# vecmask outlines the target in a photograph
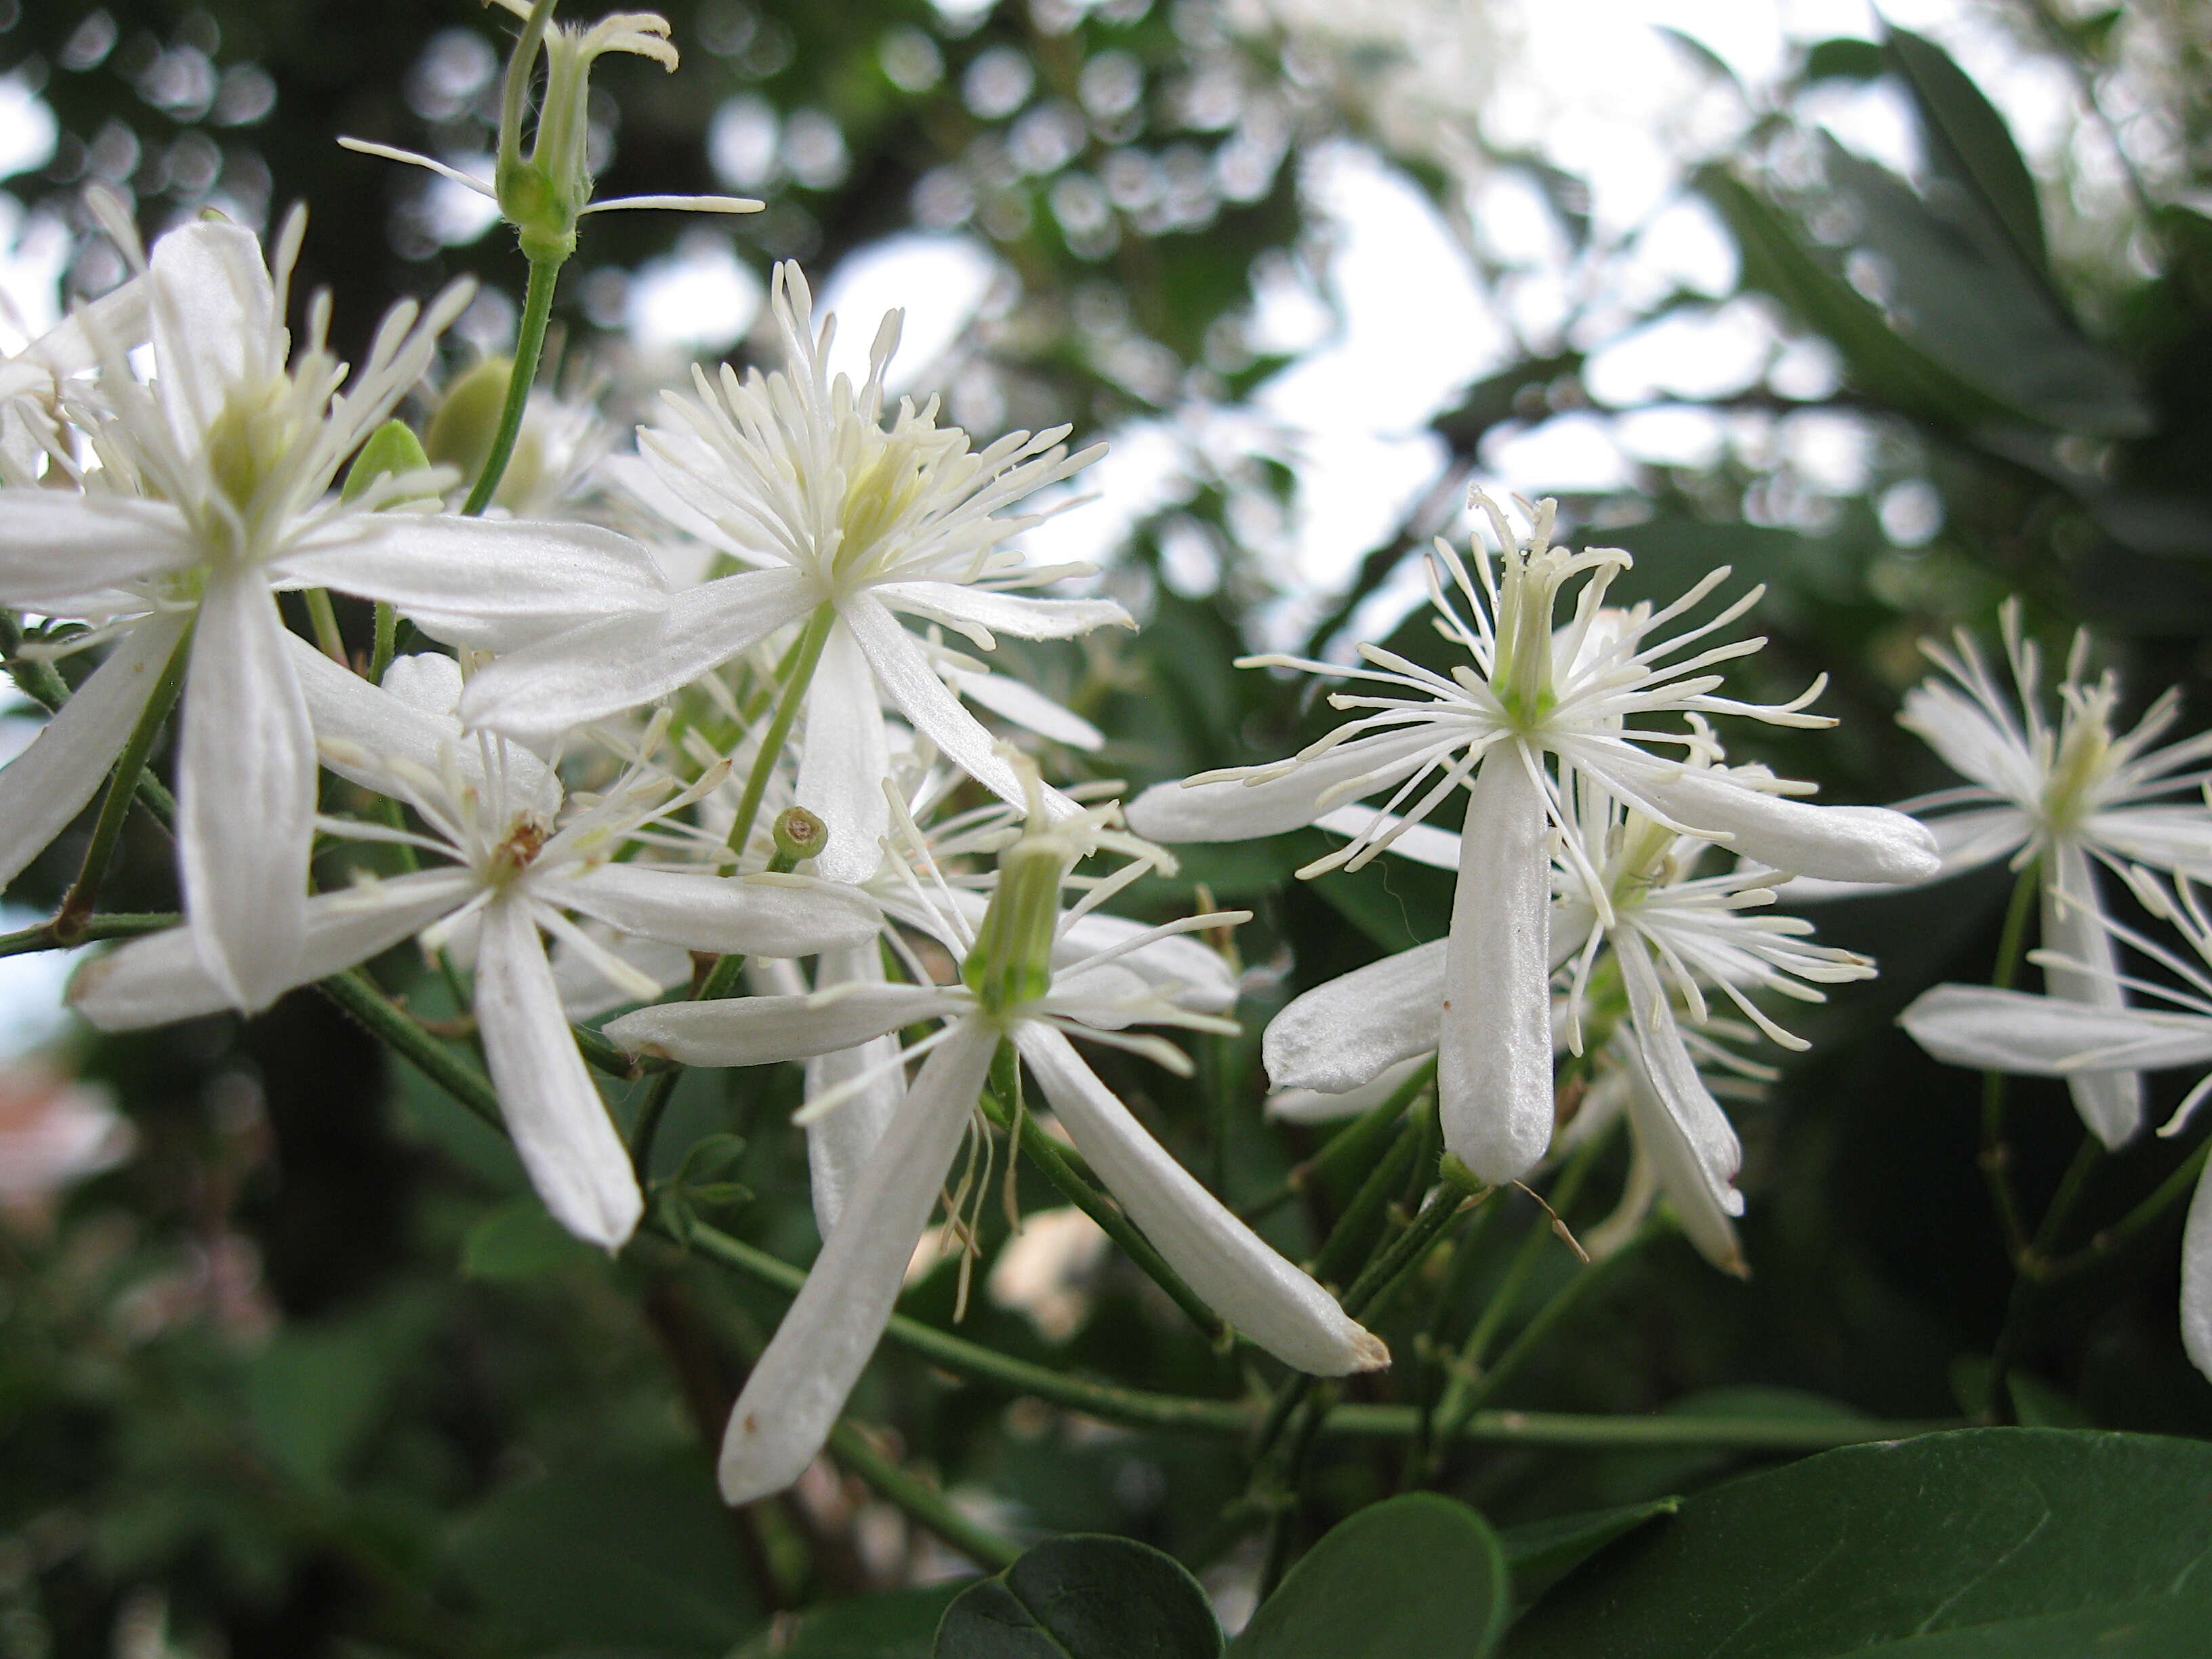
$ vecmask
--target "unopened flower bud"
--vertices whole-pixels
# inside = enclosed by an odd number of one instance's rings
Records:
[[[404,422],[396,419],[385,422],[370,435],[347,473],[341,491],[341,500],[352,502],[383,477],[402,477],[431,465],[420,441]]]
[[[817,857],[827,846],[830,837],[828,827],[820,817],[802,807],[793,806],[779,814],[772,824],[775,867],[787,869],[802,860]]]

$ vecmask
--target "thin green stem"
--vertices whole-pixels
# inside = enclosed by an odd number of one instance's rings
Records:
[[[1428,1141],[1425,1123],[1409,1122],[1402,1126],[1396,1138],[1362,1183],[1324,1242],[1310,1268],[1314,1277],[1327,1285],[1334,1279],[1370,1245],[1373,1228],[1425,1151]]]
[[[533,258],[529,261],[529,272],[515,354],[498,426],[487,459],[462,508],[463,516],[479,516],[490,503],[512,457],[518,439],[530,390],[538,371],[560,268],[559,261]],[[533,12],[533,27],[543,28]]]
[[[2112,1227],[2100,1231],[2083,1250],[2050,1263],[2045,1270],[2045,1283],[2069,1278],[2120,1252],[2159,1223],[2167,1212],[2194,1191],[2212,1154],[2212,1139],[2206,1140],[2179,1164],[2155,1190]]]
[[[368,679],[380,685],[397,652],[398,617],[395,607],[384,602],[376,602],[374,611],[374,641]]]
[[[1004,1570],[1021,1554],[1020,1547],[969,1520],[950,1504],[940,1492],[911,1474],[895,1461],[877,1450],[849,1420],[839,1420],[830,1434],[829,1450],[887,1500],[947,1544],[989,1571]]]
[[[2031,1243],[2009,1170],[2010,1152],[2005,1139],[2004,1115],[2008,1074],[1994,1070],[1984,1073],[1981,1107],[1979,1164],[2002,1230],[2008,1258],[2017,1265],[2024,1260]],[[2023,957],[2027,921],[2040,888],[2039,861],[2031,861],[2019,874],[2008,904],[1990,984],[1997,989],[2010,989]]]
[[[84,927],[96,907],[98,894],[137,793],[137,787],[160,731],[177,702],[190,660],[193,629],[187,629],[172,652],[117,762],[108,783],[78,875],[64,896],[51,927],[57,944],[73,945],[82,940]]]
[[[1363,1318],[1392,1292],[1406,1275],[1416,1268],[1450,1223],[1471,1204],[1484,1203],[1496,1189],[1489,1188],[1467,1188],[1449,1170],[1419,1212],[1401,1234],[1368,1263],[1340,1300],[1346,1313],[1354,1318]]]
[[[1433,1079],[1436,1062],[1431,1058],[1389,1097],[1335,1134],[1320,1151],[1292,1170],[1279,1188],[1237,1212],[1241,1218],[1253,1223],[1297,1198],[1315,1182],[1342,1167],[1358,1164]]]
[[[377,988],[365,970],[357,967],[318,982],[318,988],[377,1038],[396,1050],[467,1109],[504,1134],[505,1126],[495,1089],[485,1073],[424,1029],[412,1016]]]
[[[24,695],[51,713],[58,713],[72,694],[70,686],[51,663],[21,655],[22,635],[18,617],[12,612],[0,611],[0,655],[4,657],[9,672]],[[164,829],[173,829],[176,810],[173,796],[150,771],[140,770],[135,790],[140,802]]]
[[[1437,1358],[1449,1348],[1449,1330],[1455,1313],[1466,1299],[1480,1259],[1480,1247],[1491,1219],[1504,1206],[1486,1203],[1480,1206],[1461,1234],[1426,1327],[1416,1340],[1413,1391],[1416,1399],[1417,1428],[1401,1475],[1401,1489],[1412,1489],[1427,1478],[1434,1441],[1435,1413],[1443,1395],[1444,1372]]]
[[[305,591],[302,599],[319,648],[340,666],[351,667],[331,596],[327,589],[313,588]]]
[[[838,617],[834,606],[824,604],[810,615],[804,631],[788,661],[787,671],[772,721],[759,746],[738,807],[727,842],[732,850],[742,855],[749,842],[769,783],[808,690],[828,636]]]
[[[180,924],[182,918],[178,913],[109,913],[86,917],[69,945],[79,945],[96,940],[135,937],[165,930]],[[0,958],[66,947],[55,935],[53,922],[50,921],[0,937]]]

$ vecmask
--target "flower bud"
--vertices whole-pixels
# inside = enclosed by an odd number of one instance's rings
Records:
[[[342,501],[354,501],[383,477],[400,477],[427,468],[431,465],[418,438],[404,422],[396,419],[386,422],[371,434],[348,471],[341,490]]]

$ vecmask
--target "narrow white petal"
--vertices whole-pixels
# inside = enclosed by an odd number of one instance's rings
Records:
[[[2209,1164],[2196,1188],[2185,1224],[2183,1242],[2180,1322],[2185,1352],[2200,1371],[2212,1379],[2212,1164]]]
[[[1047,739],[1089,752],[1103,747],[1104,736],[1096,726],[1024,684],[1007,675],[953,671],[945,676],[953,694]]]
[[[64,378],[96,368],[106,355],[120,356],[150,340],[149,285],[143,274],[131,278],[95,300],[77,306],[67,318],[24,349],[11,362],[46,371],[41,377]]]
[[[1280,1090],[1268,1096],[1264,1109],[1267,1116],[1282,1121],[1303,1124],[1324,1124],[1360,1116],[1394,1097],[1431,1058],[1428,1054],[1413,1056],[1389,1066],[1363,1085],[1340,1093],[1296,1088]]]
[[[822,1236],[827,1239],[843,1209],[848,1195],[907,1093],[902,1069],[891,1064],[900,1048],[896,1036],[884,1035],[811,1059],[805,1065],[805,1098],[814,1099],[866,1073],[872,1078],[833,1110],[806,1123],[811,1204]],[[843,984],[883,984],[884,971],[880,945],[872,939],[862,945],[823,952],[816,975],[817,990]]]
[[[719,1458],[720,1486],[726,1502],[745,1503],[792,1485],[819,1452],[882,1334],[901,1288],[905,1270],[965,1129],[998,1046],[998,1033],[980,1021],[967,1021],[931,1056],[866,1164],[808,1277],[734,1406]]]
[[[464,696],[460,713],[469,726],[489,727],[525,740],[556,738],[571,729],[669,695],[805,614],[817,602],[812,584],[799,572],[781,568],[726,577],[671,598],[664,611],[614,616],[512,652],[476,674]]]
[[[150,616],[116,641],[105,661],[49,720],[29,745],[0,771],[0,888],[11,881],[93,799],[131,736],[190,618],[174,614]]]
[[[485,908],[477,945],[473,1005],[489,1068],[507,1127],[535,1188],[556,1219],[576,1237],[612,1250],[629,1238],[642,1211],[642,1202],[626,1151],[574,1044],[534,920],[524,900],[510,895]]]
[[[1256,784],[1230,779],[1189,785],[1170,781],[1147,788],[1127,809],[1128,823],[1138,835],[1170,843],[1237,841],[1280,834],[1312,823],[1326,808],[1320,797],[1336,787],[1365,777],[1357,793],[1373,793],[1406,778],[1438,742],[1437,731],[1425,724],[1351,739],[1277,777]]]
[[[800,760],[794,796],[797,804],[821,817],[830,832],[827,847],[813,860],[816,874],[836,881],[863,882],[876,872],[883,859],[882,842],[890,830],[889,804],[882,786],[890,771],[887,735],[876,677],[851,629],[842,620],[831,625],[806,696]]]
[[[1277,1088],[1307,1088],[1334,1095],[1361,1087],[1390,1067],[1438,1048],[1444,1008],[1448,941],[1439,940],[1392,955],[1308,991],[1285,1006],[1267,1025],[1262,1039],[1263,1059],[1271,1083]]]
[[[1741,1161],[1741,1146],[1733,1127],[1697,1072],[1644,941],[1632,938],[1618,940],[1617,956],[1632,1011],[1634,1044],[1643,1084],[1650,1089],[1681,1145],[1676,1150],[1655,1147],[1655,1153],[1677,1162],[1686,1152],[1704,1188],[1705,1202],[1731,1214],[1741,1211],[1741,1202],[1732,1186]]]
[[[1314,821],[1317,827],[1346,837],[1361,836],[1379,824],[1384,830],[1397,830],[1386,850],[1419,864],[1456,872],[1461,864],[1459,836],[1450,832],[1424,823],[1397,829],[1404,821],[1397,813],[1379,813],[1372,807],[1355,804],[1330,810]]]
[[[2106,848],[2125,860],[2162,870],[2181,872],[2200,880],[2212,879],[2212,816],[2200,805],[2149,805],[2107,810],[2094,815],[2084,827],[2084,839]]]
[[[1484,758],[1471,785],[1446,959],[1439,1057],[1439,1110],[1445,1146],[1486,1182],[1516,1180],[1540,1161],[1550,1142],[1555,1115],[1548,978],[1550,866],[1545,798],[1516,744],[1501,744]]]
[[[1749,1271],[1731,1218],[1741,1206],[1730,1188],[1717,1196],[1704,1164],[1675,1114],[1664,1104],[1639,1052],[1624,1061],[1629,1078],[1626,1101],[1638,1146],[1691,1243],[1711,1265],[1741,1277]]]
[[[1133,629],[1134,621],[1120,604],[1109,600],[1039,599],[945,582],[879,583],[870,591],[889,608],[917,615],[975,638],[975,629],[987,635],[1001,632],[1029,639],[1067,639],[1109,624]]]
[[[2034,829],[2028,817],[2016,807],[2003,806],[1948,813],[1923,820],[1936,842],[1942,866],[1933,879],[1941,879],[2009,857],[2027,843]],[[1827,880],[1800,876],[1778,888],[1777,903],[1785,906],[1863,896],[1917,884],[1905,883]]]
[[[1043,1024],[1024,1024],[1013,1037],[1057,1116],[1099,1177],[1165,1260],[1204,1301],[1244,1335],[1288,1364],[1316,1375],[1335,1376],[1384,1366],[1390,1357],[1382,1342],[1349,1317],[1325,1290],[1252,1232],[1168,1154],[1099,1079],[1061,1033]]]
[[[188,929],[178,928],[129,942],[87,963],[71,980],[68,1000],[77,1012],[104,1030],[138,1029],[214,1013],[229,1006],[231,999],[204,967]],[[405,874],[368,889],[323,894],[307,901],[298,983],[309,983],[368,960],[413,935],[466,901],[476,888],[476,878],[466,871],[447,869]]]
[[[961,1013],[970,1005],[964,997],[926,987],[880,984],[819,1000],[808,996],[761,996],[668,1004],[638,1010],[606,1024],[605,1035],[630,1053],[661,1055],[690,1065],[738,1066],[804,1059],[852,1047],[916,1022]]]
[[[1117,965],[1136,974],[1155,991],[1172,992],[1172,1000],[1178,1007],[1208,1013],[1225,1013],[1239,998],[1237,975],[1222,954],[1188,934],[1165,936],[1134,948],[1115,960]],[[1054,945],[1051,958],[1060,969],[1152,930],[1147,924],[1095,910],[1064,927]]]
[[[283,559],[279,569],[290,579],[392,604],[436,639],[485,649],[507,651],[617,613],[658,614],[668,601],[665,580],[644,544],[599,526],[386,512],[355,514],[342,522],[343,540]]]
[[[1899,1023],[1929,1054],[1947,1064],[2027,1075],[2062,1076],[2080,1069],[2083,1057],[2120,1059],[2130,1069],[2154,1070],[2212,1062],[2212,1017],[2137,1008],[2101,1008],[2052,997],[1979,986],[1943,984],[1927,991],[1899,1015]]]
[[[796,875],[764,873],[739,877],[656,870],[611,862],[572,874],[559,872],[532,884],[533,896],[633,933],[701,951],[780,957],[810,955],[825,949],[874,942],[882,923],[881,911],[866,895],[851,887]]]
[[[2041,902],[2041,939],[2044,948],[2085,965],[2089,972],[2050,963],[2043,967],[2045,988],[2051,996],[2106,1012],[2126,1007],[2126,994],[2118,981],[2118,963],[2112,938],[2105,925],[2097,878],[2086,852],[2077,842],[2064,839],[2048,849]],[[2084,1123],[2109,1148],[2119,1147],[2140,1129],[2143,1114],[2142,1079],[2139,1071],[2121,1070],[2076,1073],[2069,1078],[2069,1091]]]
[[[1929,828],[1907,815],[1883,807],[1821,805],[1760,792],[1696,769],[1662,780],[1637,769],[1626,772],[1623,778],[1687,829],[1724,839],[1731,850],[1753,861],[1796,874],[1833,880],[1889,884],[1928,881],[1942,872],[1942,860]]]
[[[164,234],[152,249],[148,280],[151,330],[160,395],[179,445],[188,455],[196,453],[234,386],[264,383],[280,367],[274,291],[259,243],[251,232],[234,224],[198,222]]]
[[[251,1012],[300,982],[310,848],[316,799],[317,770],[313,732],[274,600],[258,571],[216,573],[207,583],[191,649],[179,757],[179,844],[186,919],[210,972],[235,1005]]]
[[[171,505],[106,495],[88,495],[41,487],[0,488],[0,605],[34,608],[151,576],[185,569],[198,562],[202,555],[180,513]]]

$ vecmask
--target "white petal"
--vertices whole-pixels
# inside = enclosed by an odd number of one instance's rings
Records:
[[[161,237],[153,247],[148,279],[151,329],[157,372],[157,388],[178,441],[187,455],[198,453],[203,435],[219,415],[233,386],[265,384],[281,367],[273,288],[258,241],[251,232],[234,224],[204,222],[188,224]]]
[[[1942,866],[1934,879],[1942,879],[2010,856],[2027,842],[2034,829],[2027,815],[2015,807],[2002,806],[1942,814],[1922,821],[1935,839]],[[1885,882],[1833,881],[1800,876],[1778,887],[1777,902],[1784,906],[1864,896],[1916,884]]]
[[[1222,954],[1187,933],[1156,939],[1115,959],[1115,965],[1134,973],[1156,992],[1169,993],[1176,1006],[1201,1012],[1224,1013],[1237,1003],[1240,989],[1236,974]],[[1054,966],[1063,969],[1085,957],[1114,947],[1139,934],[1152,931],[1147,924],[1094,910],[1063,927],[1050,952]]]
[[[181,514],[171,505],[104,495],[88,495],[42,487],[0,489],[0,605],[35,608],[147,577],[190,568],[203,556]]]
[[[643,704],[681,688],[805,614],[817,601],[811,583],[797,571],[777,569],[726,577],[671,598],[663,611],[614,616],[512,652],[477,673],[464,696],[460,712],[465,722],[527,740],[554,738],[577,726]]]
[[[1401,1060],[1358,1087],[1340,1093],[1295,1088],[1272,1092],[1263,1106],[1266,1116],[1281,1121],[1312,1125],[1339,1121],[1359,1116],[1394,1097],[1432,1057],[1425,1054]]]
[[[1401,829],[1389,842],[1387,851],[1417,863],[1455,872],[1461,865],[1459,836],[1425,823]],[[1317,827],[1349,838],[1364,834],[1379,823],[1385,829],[1394,829],[1405,821],[1398,813],[1379,813],[1372,807],[1355,804],[1333,809],[1315,820]]]
[[[178,928],[127,943],[87,963],[71,980],[69,998],[75,1010],[102,1030],[133,1030],[215,1013],[230,1006],[230,998],[204,966],[188,929]],[[320,895],[307,901],[298,983],[312,982],[368,960],[423,929],[467,900],[476,887],[476,878],[465,871],[446,869],[406,874],[368,888]]]
[[[890,609],[917,615],[960,632],[988,649],[990,633],[1001,632],[1029,639],[1061,639],[1073,637],[1107,624],[1134,629],[1134,621],[1120,604],[1109,600],[1037,599],[945,582],[878,583],[870,592]]]
[[[571,1036],[538,932],[525,901],[513,896],[493,902],[483,912],[477,948],[473,1005],[488,1066],[504,1117],[534,1187],[556,1219],[574,1236],[611,1250],[628,1240],[642,1211],[642,1202],[628,1155]]]
[[[1732,1186],[1741,1161],[1741,1146],[1733,1127],[1698,1073],[1644,941],[1632,938],[1620,940],[1616,953],[1632,1010],[1634,1046],[1644,1083],[1651,1091],[1681,1146],[1673,1151],[1655,1146],[1655,1154],[1678,1163],[1686,1151],[1705,1188],[1705,1202],[1729,1213],[1741,1212],[1741,1200]]]
[[[186,919],[210,972],[235,1005],[251,1012],[301,981],[301,961],[317,778],[313,737],[276,605],[258,571],[212,574],[200,607],[185,696],[179,763],[179,847]]]
[[[1013,1038],[1058,1117],[1098,1176],[1161,1255],[1198,1296],[1250,1340],[1288,1364],[1315,1375],[1336,1376],[1385,1365],[1390,1358],[1383,1343],[1350,1318],[1326,1291],[1253,1233],[1164,1150],[1096,1076],[1060,1032],[1034,1023],[1020,1025]]]
[[[556,939],[550,957],[564,1012],[572,1023],[589,1020],[637,1000],[630,989],[613,982],[587,955]],[[690,980],[694,967],[691,954],[680,947],[629,935],[621,935],[600,924],[584,930],[621,963],[643,975],[664,991]]]
[[[2080,1069],[2083,1058],[2118,1060],[2132,1069],[2154,1070],[2212,1062],[2212,1017],[2136,1008],[2098,1008],[2060,999],[1979,986],[1943,984],[1927,991],[1899,1015],[1899,1023],[1929,1054],[1947,1064],[2027,1075],[2062,1076]]]
[[[1357,792],[1367,795],[1406,778],[1439,743],[1437,731],[1425,724],[1349,740],[1279,776],[1255,784],[1233,779],[1189,785],[1169,782],[1147,788],[1127,809],[1128,823],[1138,835],[1169,843],[1237,841],[1280,834],[1312,823],[1327,807],[1320,799],[1326,792],[1371,774]]]
[[[2180,1303],[2180,1322],[2185,1348],[2191,1362],[2209,1378],[2212,1378],[2212,1164],[2209,1164],[2196,1188],[2185,1228],[2182,1253],[2182,1285]]]
[[[1439,1110],[1445,1146],[1487,1182],[1515,1181],[1540,1161],[1550,1142],[1555,1115],[1549,990],[1550,863],[1545,797],[1516,744],[1494,748],[1482,761],[1471,786],[1447,953],[1439,1057]]]
[[[909,1261],[968,1123],[997,1048],[997,1032],[980,1021],[963,1022],[928,1060],[850,1193],[842,1214],[734,1407],[720,1452],[719,1473],[721,1494],[731,1504],[747,1502],[790,1486],[818,1454],[887,1323]]]
[[[1905,814],[1878,806],[1820,805],[1758,791],[1703,770],[1689,769],[1664,779],[1637,769],[1623,773],[1624,780],[1686,828],[1725,840],[1731,850],[1751,860],[1796,874],[1840,881],[1881,883],[1921,882],[1942,874],[1942,861],[1929,828]]]
[[[2103,924],[2100,895],[2088,857],[2077,842],[2063,839],[2048,849],[2041,904],[2042,946],[2087,966],[2091,972],[2047,963],[2043,968],[2045,988],[2051,996],[2100,1010],[2117,1010],[2126,1006],[2126,996],[2117,978],[2118,965],[2112,937]],[[2141,1073],[2121,1070],[2076,1073],[2069,1078],[2069,1092],[2085,1124],[2107,1148],[2118,1148],[2140,1129],[2143,1113]]]
[[[356,514],[343,521],[343,541],[285,557],[278,567],[287,578],[392,604],[433,636],[446,642],[504,652],[617,613],[659,613],[668,601],[665,581],[647,550],[639,542],[599,526],[386,512]]]
[[[2188,873],[2198,880],[2212,879],[2212,816],[2200,805],[2151,805],[2112,809],[2094,814],[2084,826],[2084,839],[2106,848],[2125,860],[2159,869]]]
[[[24,349],[12,363],[35,366],[53,378],[65,378],[97,368],[106,356],[119,357],[150,339],[149,292],[143,275],[131,277],[94,301],[79,305],[68,318]]]
[[[883,787],[890,769],[881,696],[872,669],[848,627],[842,621],[831,625],[806,696],[800,762],[793,797],[797,804],[820,817],[830,831],[828,845],[814,860],[815,873],[832,880],[860,883],[875,873],[883,859],[882,842],[890,830],[890,808]]]
[[[1640,1151],[1646,1159],[1685,1234],[1705,1258],[1720,1269],[1742,1277],[1748,1271],[1731,1217],[1742,1207],[1731,1188],[1717,1196],[1705,1166],[1676,1115],[1662,1102],[1639,1052],[1623,1062],[1630,1082],[1625,1096]]]
[[[1017,679],[1006,675],[952,671],[944,676],[951,690],[958,696],[1051,741],[1092,752],[1104,746],[1104,736],[1096,726]]]
[[[605,1035],[630,1053],[661,1055],[690,1065],[741,1066],[807,1058],[854,1046],[916,1022],[961,1013],[970,1006],[965,997],[909,984],[861,988],[835,998],[761,996],[663,1005],[641,1009],[606,1024]]]
[[[808,1122],[805,1128],[812,1206],[822,1236],[826,1239],[843,1210],[848,1194],[907,1093],[902,1069],[891,1064],[900,1049],[896,1036],[884,1035],[811,1059],[805,1067],[804,1097],[811,1100],[867,1073],[874,1075],[834,1109]],[[850,983],[883,984],[884,972],[880,945],[873,939],[865,945],[823,953],[816,975],[817,990]]]
[[[142,716],[150,696],[190,619],[173,613],[149,617],[114,643],[107,658],[52,718],[27,747],[0,771],[0,887],[4,887],[64,830],[97,793]]]
[[[1020,776],[997,752],[992,734],[961,706],[933,669],[918,641],[870,594],[863,593],[847,599],[839,609],[885,692],[917,732],[929,738],[945,757],[1003,799],[1019,805],[1024,799]],[[1048,787],[1045,792],[1047,809],[1055,816],[1069,815],[1077,810],[1062,794]]]
[[[811,955],[823,949],[873,942],[883,922],[873,900],[854,888],[799,875],[762,873],[735,878],[645,868],[625,863],[610,863],[574,873],[556,872],[532,884],[533,896],[633,933],[701,951],[780,957]]]
[[[1438,1048],[1444,1004],[1448,941],[1439,940],[1392,955],[1308,991],[1285,1006],[1267,1025],[1262,1041],[1263,1059],[1271,1083],[1278,1088],[1307,1088],[1334,1095],[1362,1087],[1387,1069]]]

